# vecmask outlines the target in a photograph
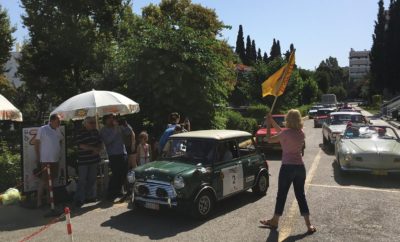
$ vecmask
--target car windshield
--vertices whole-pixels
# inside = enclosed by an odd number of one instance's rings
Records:
[[[332,115],[331,118],[331,124],[335,125],[346,124],[349,122],[356,123],[365,123],[365,119],[362,115],[346,114],[339,114],[335,115]]]
[[[272,117],[275,122],[281,127],[285,127],[285,117],[283,116],[274,116]],[[263,126],[264,128],[266,127],[266,123],[264,120]]]
[[[170,139],[165,146],[163,153],[164,154],[164,158],[169,159],[173,159],[181,161],[187,163],[196,164],[201,163],[204,165],[211,164],[214,158],[214,153],[215,141],[211,140],[203,139],[187,139],[182,138],[178,139]]]
[[[399,138],[397,133],[393,128],[382,126],[372,126],[364,127],[350,126],[348,127],[347,127],[344,133],[344,138],[349,139],[383,139],[396,140]]]
[[[317,115],[320,116],[329,115],[327,114],[331,113],[331,110],[321,109],[319,111],[318,109]]]

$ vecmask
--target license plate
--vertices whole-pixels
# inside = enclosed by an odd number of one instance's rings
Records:
[[[155,210],[159,210],[159,204],[152,203],[146,202],[144,205],[145,208]]]
[[[372,173],[374,175],[379,175],[384,176],[388,174],[388,172],[383,170],[373,170]]]

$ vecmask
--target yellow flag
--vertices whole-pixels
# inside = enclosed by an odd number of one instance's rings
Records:
[[[290,55],[288,63],[286,64],[282,67],[265,81],[262,84],[262,97],[268,96],[269,95],[278,96],[282,95],[292,74],[295,62],[295,55],[294,50]]]

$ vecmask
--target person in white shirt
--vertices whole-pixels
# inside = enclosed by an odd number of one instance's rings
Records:
[[[60,158],[61,158],[61,143],[63,139],[63,135],[60,130],[60,119],[59,115],[54,114],[50,116],[49,124],[43,126],[38,129],[35,139],[35,143],[36,161],[38,166],[43,170],[48,164],[50,167],[50,174],[53,182],[55,177],[57,177]],[[48,180],[47,171],[43,171],[41,175],[41,180],[38,187],[37,196],[37,207],[42,207],[42,197],[44,189],[48,189]]]

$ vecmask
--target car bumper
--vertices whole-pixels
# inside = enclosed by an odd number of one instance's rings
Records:
[[[378,175],[384,175],[396,173],[400,173],[400,169],[381,169],[383,170],[378,169],[362,168],[358,167],[346,166],[341,166],[341,170],[347,172],[351,172],[368,173]]]

